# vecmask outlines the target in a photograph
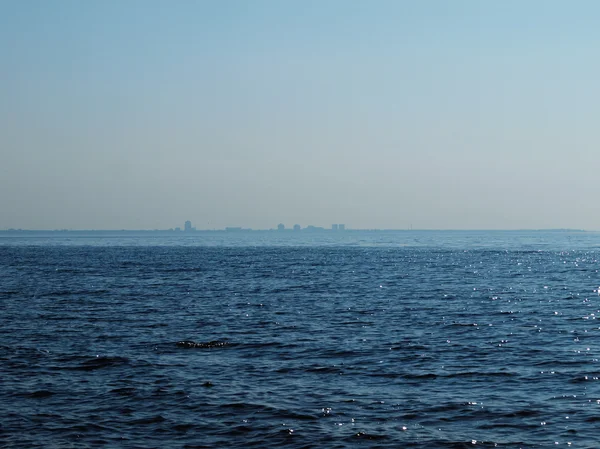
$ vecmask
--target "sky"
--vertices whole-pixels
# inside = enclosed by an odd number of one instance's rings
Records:
[[[348,228],[427,229],[526,229],[557,228],[600,229],[599,185],[600,31],[600,1],[513,0],[493,1],[465,0],[269,0],[162,1],[144,0],[0,0],[0,229],[168,229],[190,220],[199,230],[237,226],[268,230],[279,223],[327,226],[344,222]]]

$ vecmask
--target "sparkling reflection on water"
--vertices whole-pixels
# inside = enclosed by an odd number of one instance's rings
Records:
[[[600,304],[596,234],[511,233],[438,233],[373,235],[368,233],[336,240],[330,236],[289,242],[280,237],[250,240],[215,240],[132,237],[56,240],[1,239],[0,247],[2,325],[0,329],[0,441],[8,447],[340,447],[599,447],[595,427],[600,418],[599,358]],[[426,242],[411,244],[412,237]]]

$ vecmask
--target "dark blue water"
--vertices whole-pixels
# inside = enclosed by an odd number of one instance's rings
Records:
[[[343,237],[197,236],[189,239],[24,237],[0,240],[0,444],[4,447],[166,447],[170,448],[231,447],[345,448],[360,447],[456,448],[471,447],[600,447],[600,359],[599,235],[558,233],[457,233],[347,234]]]

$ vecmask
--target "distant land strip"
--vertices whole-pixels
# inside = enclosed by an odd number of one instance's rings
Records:
[[[384,229],[374,228],[335,230],[327,228],[316,227],[296,230],[290,229],[281,230],[275,229],[226,228],[220,229],[183,230],[179,229],[56,229],[52,230],[19,229],[14,228],[0,229],[0,234],[103,234],[148,234],[171,235],[189,235],[207,233],[270,233],[279,234],[310,233],[330,233],[341,234],[351,232],[590,232],[583,229],[560,228],[538,229],[525,228],[519,229],[405,229]]]

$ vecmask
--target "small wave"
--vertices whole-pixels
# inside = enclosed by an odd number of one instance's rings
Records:
[[[134,396],[136,393],[136,388],[132,387],[121,387],[123,388],[118,388],[110,390],[111,393],[114,393],[123,396]]]
[[[562,360],[557,358],[557,359],[550,360],[546,360],[535,363],[533,363],[533,366],[538,366],[536,367],[544,366],[548,366],[552,367],[559,366],[581,366],[585,364],[582,361],[578,360]]]
[[[243,343],[242,346],[245,349],[255,349],[278,348],[289,348],[287,349],[295,348],[297,345],[294,343],[283,343],[275,341],[267,341],[263,342],[255,342]]]
[[[109,430],[113,430],[108,427],[100,425],[101,424],[88,422],[86,423],[79,423],[69,427],[67,430],[79,432],[95,432],[97,433]]]
[[[472,440],[468,441],[459,441],[437,440],[431,440],[427,441],[421,441],[417,443],[405,444],[402,446],[408,448],[431,449],[463,449],[483,447],[486,448],[507,447],[511,448],[526,447],[526,443],[520,442],[504,442],[500,443],[496,442]]]
[[[197,342],[187,340],[183,341],[176,342],[176,346],[182,348],[201,348],[206,349],[219,348],[226,347],[231,345],[231,343],[224,341],[220,341],[216,340],[205,342]]]
[[[21,393],[17,395],[19,396],[38,399],[47,398],[53,396],[55,393],[51,391],[47,390],[37,390],[37,391],[26,393]]]
[[[533,417],[541,415],[541,411],[540,410],[530,409],[524,409],[513,412],[505,414],[505,416],[512,417],[517,417],[522,418],[529,417]]]
[[[92,358],[84,361],[80,364],[74,367],[66,368],[68,369],[82,371],[89,371],[128,364],[130,359],[124,357],[114,356],[116,357],[102,356]]]
[[[402,377],[406,379],[416,379],[420,380],[421,379],[425,380],[426,379],[435,379],[439,376],[438,375],[434,373],[430,373],[414,374],[410,373],[408,374],[404,374]]]
[[[407,373],[400,376],[406,379],[435,379],[439,377],[442,378],[452,378],[475,377],[513,377],[517,375],[509,372],[490,372],[468,371],[463,372],[449,373],[419,373],[421,374]]]
[[[159,423],[166,421],[166,420],[167,419],[160,415],[150,417],[137,419],[131,421],[130,420],[128,424],[137,425],[143,425]]]
[[[490,372],[468,371],[460,372],[451,374],[443,375],[443,377],[451,378],[456,377],[513,377],[517,375],[515,373],[499,371],[495,372]]]
[[[196,426],[195,424],[189,423],[183,423],[179,424],[172,425],[172,429],[179,432],[186,432],[195,428]]]
[[[307,367],[304,371],[306,372],[324,374],[328,373],[337,374],[340,372],[340,368],[335,366],[309,366],[311,367]]]
[[[369,433],[361,431],[360,431],[347,438],[349,440],[354,440],[358,439],[365,440],[373,440],[378,441],[388,439],[388,436],[383,434],[379,434]]]
[[[24,294],[24,292],[23,291],[13,290],[0,290],[0,296],[4,296],[4,295],[8,296]]]
[[[411,351],[427,350],[431,349],[430,346],[422,345],[423,344],[409,343],[392,343],[391,347],[390,345],[390,350],[396,351],[401,350],[413,350]]]
[[[368,375],[370,376],[368,377],[378,377],[390,379],[395,379],[402,376],[400,375],[402,374],[394,373],[372,373]]]
[[[371,321],[363,321],[357,320],[355,321],[346,321],[339,323],[342,325],[354,325],[367,326],[371,326],[375,323]]]
[[[272,416],[277,416],[283,419],[290,420],[309,421],[313,421],[318,419],[317,415],[296,412],[285,408],[280,408],[263,404],[250,403],[244,402],[237,402],[233,403],[228,403],[220,405],[219,408],[227,410],[227,415],[230,415],[232,409],[238,411],[250,412],[256,417],[262,415],[271,417]]]

